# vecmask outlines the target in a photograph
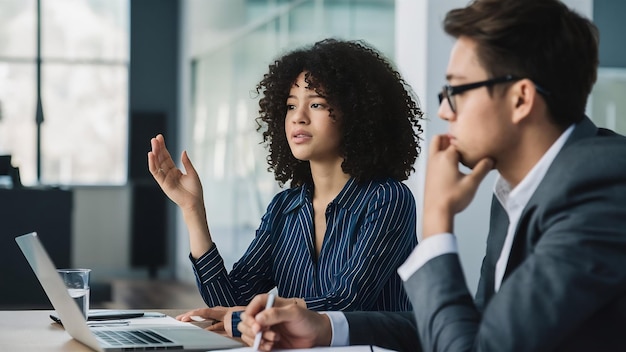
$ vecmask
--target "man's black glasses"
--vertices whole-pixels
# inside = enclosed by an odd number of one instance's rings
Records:
[[[447,85],[443,86],[442,91],[438,95],[440,105],[444,98],[447,100],[451,109],[453,113],[456,113],[456,103],[454,97],[454,95],[462,93],[467,91],[485,86],[489,87],[497,84],[515,81],[521,79],[512,75],[506,75],[506,76],[490,79],[478,82],[471,83],[462,85],[454,86]]]
[[[522,79],[511,75],[507,75],[505,76],[462,85],[454,86],[446,85],[442,88],[442,92],[438,94],[439,104],[441,104],[444,98],[448,101],[450,107],[453,113],[456,113],[456,103],[454,95],[462,93],[466,91],[485,86],[491,87],[496,84],[516,81]],[[533,82],[537,91],[547,99],[549,99],[551,92],[539,85]]]

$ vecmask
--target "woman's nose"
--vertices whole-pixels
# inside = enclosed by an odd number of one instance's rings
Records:
[[[291,119],[293,123],[304,124],[308,122],[308,115],[304,109],[298,107],[293,110],[292,109]]]

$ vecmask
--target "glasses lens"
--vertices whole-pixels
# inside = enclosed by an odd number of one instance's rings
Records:
[[[439,104],[440,106],[444,99],[446,99],[453,113],[455,113],[455,107],[454,98],[452,94],[451,96],[449,89],[451,89],[447,86],[444,86],[441,91],[438,95]]]
[[[442,89],[442,90],[438,95],[439,104],[440,106],[445,98],[447,100],[450,107],[453,108],[452,104],[450,100],[450,95],[448,94],[448,90],[446,86],[445,85]],[[454,113],[454,109],[452,109],[453,111]]]
[[[450,107],[453,113],[456,113],[455,99],[454,96],[451,91],[451,87],[449,86],[445,86],[444,89],[445,95],[449,104]]]

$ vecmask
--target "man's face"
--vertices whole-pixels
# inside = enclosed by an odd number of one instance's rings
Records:
[[[490,157],[497,163],[499,158],[503,157],[516,140],[514,126],[510,120],[511,112],[506,103],[507,95],[500,92],[497,88],[491,96],[487,87],[479,87],[453,96],[456,112],[452,110],[446,98],[442,100],[437,114],[443,119],[449,122],[448,135],[450,142],[459,152],[461,163],[472,169],[478,161],[486,157]],[[472,39],[465,37],[460,37],[456,42],[451,52],[446,75],[449,85],[454,86],[483,81],[489,79],[487,72],[480,66],[476,52],[476,44]]]

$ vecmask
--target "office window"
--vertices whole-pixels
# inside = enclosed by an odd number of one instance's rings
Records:
[[[608,128],[622,134],[626,134],[626,120],[622,117],[626,115],[626,102],[624,98],[626,95],[626,68],[612,68],[602,67],[598,69],[598,77],[591,94],[590,101],[588,105],[589,115],[594,121],[599,126]]]
[[[129,37],[129,0],[3,0],[0,4],[0,83],[0,154],[11,154],[14,166],[19,166],[23,185],[123,184],[126,180],[127,158],[127,128]],[[44,121],[38,126],[37,116]],[[42,114],[36,112],[39,103]]]

